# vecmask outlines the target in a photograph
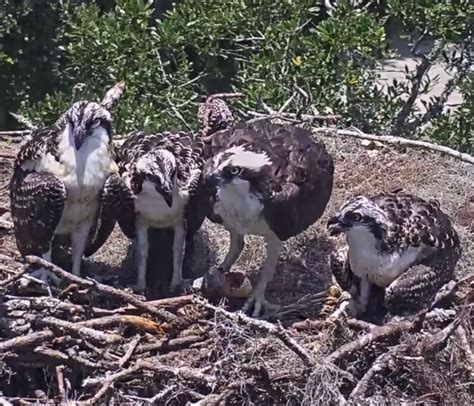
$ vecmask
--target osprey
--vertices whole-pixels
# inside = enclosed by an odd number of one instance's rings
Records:
[[[157,134],[148,134],[140,131],[132,132],[117,152],[117,162],[123,183],[120,194],[117,220],[124,234],[131,239],[136,239],[138,252],[137,268],[138,272],[136,289],[143,292],[146,288],[146,275],[149,243],[148,236],[148,228],[174,228],[173,247],[173,271],[170,289],[175,290],[183,285],[182,268],[183,258],[187,236],[192,235],[201,225],[205,218],[205,213],[196,209],[194,196],[201,175],[203,144],[202,140],[194,137],[191,133],[178,132],[178,133],[165,132]]]
[[[244,246],[244,236],[248,234],[263,235],[267,245],[267,255],[258,283],[242,309],[248,312],[253,305],[253,316],[258,316],[263,303],[266,287],[273,277],[281,248],[284,241],[302,232],[315,222],[323,214],[332,192],[334,167],[332,158],[322,143],[314,140],[308,130],[294,126],[273,124],[260,122],[253,124],[241,124],[229,129],[214,133],[208,146],[212,157],[204,164],[200,195],[205,197],[209,210],[209,217],[211,221],[223,224],[230,233],[230,248],[223,262],[219,268],[220,272],[228,272],[239,256]]]
[[[220,93],[218,94],[210,95],[205,101],[204,103],[200,103],[198,109],[197,118],[201,125],[201,135],[204,137],[208,137],[217,131],[225,129],[229,127],[233,123],[234,119],[231,111],[223,98],[232,98],[241,96],[241,93]]]
[[[335,216],[331,217],[327,224],[330,235],[345,234],[348,248],[346,255],[331,255],[331,267],[337,281],[343,289],[350,292],[352,297],[348,310],[356,317],[367,310],[371,292],[382,289],[384,294],[384,303],[388,310],[394,314],[418,310],[432,300],[440,287],[452,278],[455,266],[461,254],[459,238],[449,218],[440,208],[439,202],[433,200],[427,201],[399,190],[388,194],[381,194],[371,197],[359,196],[349,199]]]
[[[22,255],[34,254],[50,261],[53,238],[57,236],[70,235],[72,244],[72,272],[76,275],[80,275],[82,257],[87,247],[89,255],[95,251],[104,243],[114,226],[114,221],[108,209],[110,187],[116,182],[117,177],[111,176],[117,169],[111,154],[111,141],[112,135],[111,114],[105,107],[111,101],[105,99],[101,104],[93,102],[81,101],[74,103],[53,127],[36,130],[28,141],[21,147],[14,164],[14,170],[10,185],[11,212],[14,224],[14,230],[18,248]],[[44,280],[51,276],[46,270],[42,269],[34,274]]]

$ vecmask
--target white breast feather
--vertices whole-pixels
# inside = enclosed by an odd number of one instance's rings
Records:
[[[381,287],[386,287],[390,284],[422,256],[423,247],[410,247],[406,250],[401,252],[383,253],[377,250],[375,237],[364,227],[355,227],[346,233],[349,246],[349,259],[352,271],[359,277],[365,277],[371,282]]]
[[[161,195],[156,191],[154,183],[146,180],[143,183],[141,192],[135,199],[135,208],[140,220],[150,226],[161,228],[171,227],[176,225],[181,222],[184,215],[185,206],[189,198],[188,193],[182,191],[176,186],[173,193],[173,202],[171,207],[169,207]]]
[[[34,161],[27,161],[23,166],[41,173],[50,173],[58,177],[65,185],[67,193],[67,198],[63,215],[56,230],[57,234],[69,233],[76,229],[77,225],[85,221],[93,221],[98,208],[98,195],[108,177],[111,166],[111,160],[108,147],[109,139],[107,132],[103,127],[98,127],[91,135],[86,137],[82,146],[78,151],[75,147],[74,137],[69,124],[59,139],[59,163],[50,153]]]
[[[224,223],[225,227],[233,230],[242,235],[248,234],[265,235],[271,233],[270,229],[262,215],[263,205],[256,194],[250,193],[248,181],[236,179],[234,181],[218,189],[217,196],[217,200],[214,206],[214,212],[221,217]]]

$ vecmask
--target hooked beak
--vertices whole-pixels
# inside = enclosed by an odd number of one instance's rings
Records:
[[[86,132],[83,128],[79,127],[74,130],[74,137],[76,149],[79,150],[83,144],[86,136]]]
[[[213,174],[209,176],[207,180],[207,184],[208,188],[212,189],[216,189],[219,186],[221,182],[221,178],[216,174]]]
[[[166,190],[162,192],[162,194],[163,198],[167,204],[170,208],[172,207],[173,199],[173,192],[172,190],[168,191]]]
[[[333,216],[328,220],[327,225],[327,229],[329,233],[330,236],[334,236],[339,234],[343,232],[346,229],[347,225],[337,216]]]

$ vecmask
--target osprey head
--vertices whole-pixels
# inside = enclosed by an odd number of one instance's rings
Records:
[[[338,213],[329,219],[327,223],[327,227],[328,231],[331,236],[363,228],[368,230],[377,238],[381,237],[388,227],[388,220],[383,210],[371,200],[363,196],[358,196],[350,199],[342,206]]]
[[[112,122],[111,115],[108,110],[107,110],[99,104],[94,102],[78,101],[71,106],[65,115],[66,122],[66,126],[69,126],[74,138],[76,149],[79,150],[87,138],[92,137],[99,137],[105,133],[110,139],[111,135],[111,124]]]
[[[161,195],[169,207],[171,207],[173,202],[173,194],[177,173],[177,165],[175,157],[170,151],[162,149],[149,152],[138,159],[136,166],[136,170],[143,180],[147,180],[153,183],[157,192]]]
[[[229,185],[239,186],[251,186],[262,175],[262,171],[269,168],[271,161],[265,153],[261,153],[248,150],[243,146],[234,146],[219,154],[210,160],[212,167],[207,178],[207,186],[213,189],[215,189]]]

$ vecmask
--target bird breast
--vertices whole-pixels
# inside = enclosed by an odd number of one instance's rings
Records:
[[[369,231],[359,230],[351,230],[347,235],[349,247],[349,258],[351,269],[358,277],[365,278],[376,285],[384,288],[388,286],[397,278],[406,271],[416,262],[422,257],[422,247],[409,247],[406,249],[389,252],[381,251],[374,236]]]
[[[213,209],[214,213],[221,217],[225,227],[234,231],[242,235],[249,234],[265,235],[268,231],[268,227],[262,215],[263,205],[258,196],[251,192],[247,181],[236,184],[232,182],[219,188],[217,192],[216,201]]]
[[[105,129],[99,127],[92,135],[87,137],[80,149],[76,149],[72,133],[66,128],[59,140],[58,150],[59,160],[57,160],[50,154],[45,155],[34,164],[34,171],[51,173],[56,176],[64,183],[66,190],[66,201],[62,217],[56,231],[59,234],[72,232],[78,224],[84,221],[93,221],[98,210],[98,197],[113,166],[113,162],[109,152],[109,137]]]
[[[170,208],[163,198],[156,190],[154,183],[147,180],[145,180],[142,185],[142,190],[135,198],[134,204],[136,212],[141,220],[150,226],[160,228],[165,228],[174,226],[180,223],[183,219],[185,206],[188,200],[187,194],[181,191],[176,187],[173,193],[173,200],[172,205]]]

